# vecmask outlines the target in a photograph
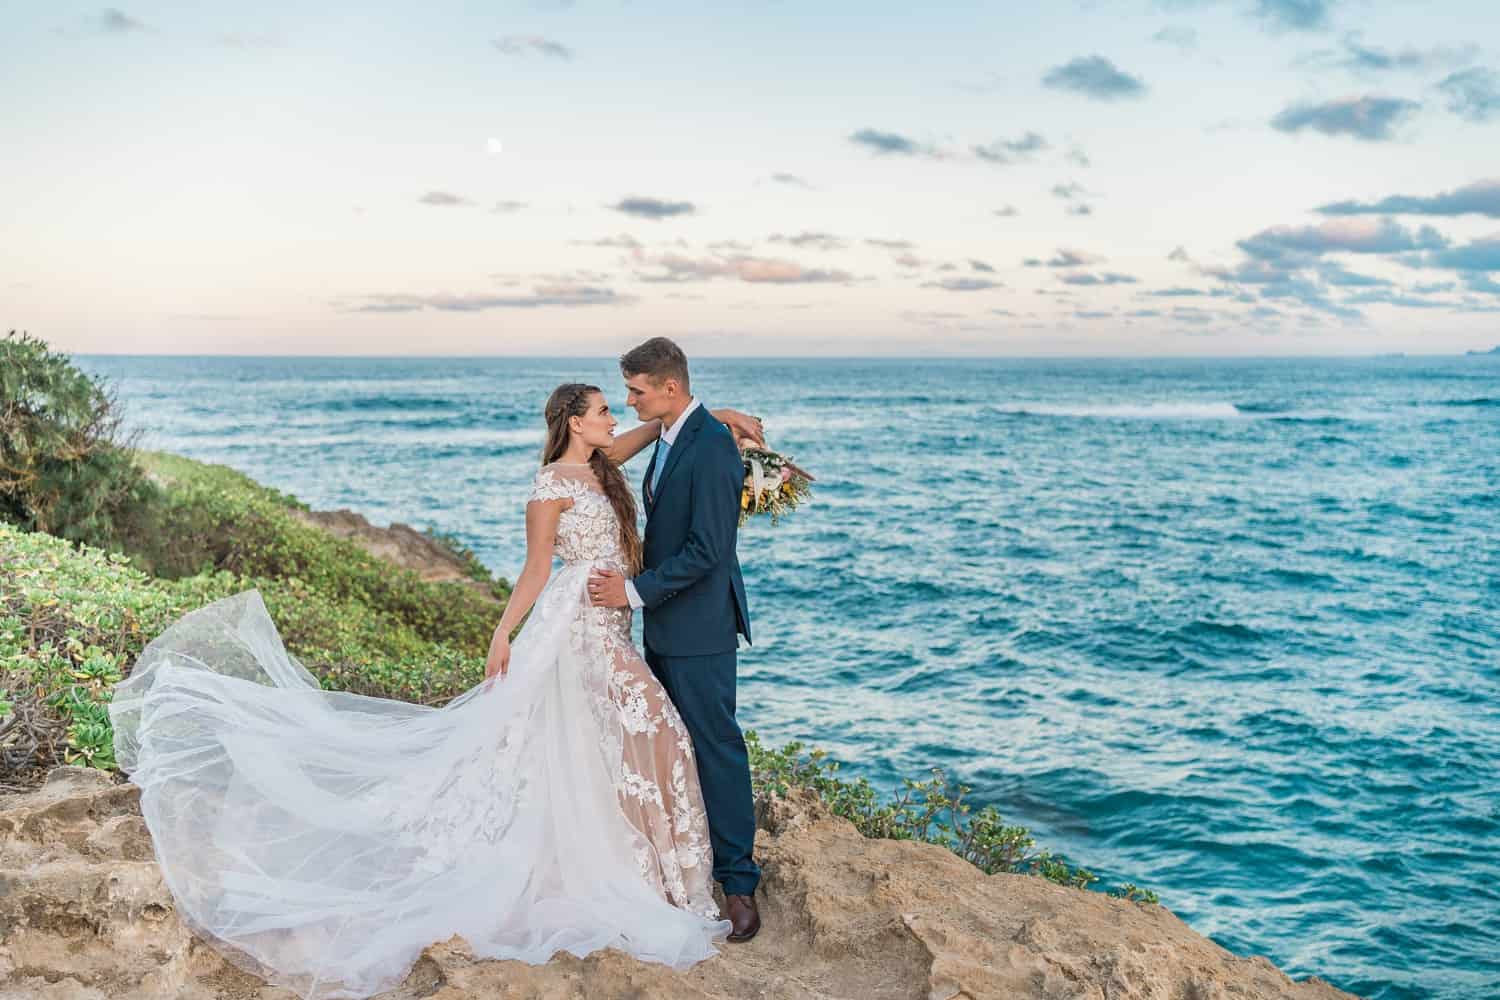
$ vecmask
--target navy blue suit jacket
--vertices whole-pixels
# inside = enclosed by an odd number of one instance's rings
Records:
[[[644,644],[665,656],[695,656],[732,652],[738,648],[737,633],[750,642],[750,625],[743,580],[735,549],[745,466],[730,431],[701,405],[689,415],[669,451],[654,495],[649,487],[660,449],[655,452],[645,474],[646,525],[643,542],[643,571],[631,581],[644,604]]]

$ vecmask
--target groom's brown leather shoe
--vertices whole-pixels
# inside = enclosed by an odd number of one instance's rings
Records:
[[[727,939],[731,942],[740,943],[748,941],[754,937],[760,928],[760,920],[757,907],[753,895],[726,895],[726,915],[732,925],[732,930]]]

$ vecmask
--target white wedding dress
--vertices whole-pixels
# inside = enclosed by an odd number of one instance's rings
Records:
[[[424,947],[458,933],[478,956],[544,962],[561,949],[580,956],[606,946],[681,969],[713,955],[730,929],[711,896],[711,847],[692,745],[681,719],[631,642],[629,610],[591,607],[585,585],[591,566],[624,568],[615,515],[588,467],[553,464],[538,471],[531,500],[571,499],[557,530],[557,552],[562,559],[513,644],[508,676],[479,684],[440,709],[323,689],[285,649],[257,590],[244,591],[181,617],[148,646],[110,704],[118,762],[138,786],[158,861],[183,921],[236,965],[307,998],[364,997],[399,984]]]

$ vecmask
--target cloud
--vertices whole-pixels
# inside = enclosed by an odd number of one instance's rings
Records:
[[[513,213],[527,206],[526,202],[511,200],[499,200],[493,208],[491,212],[500,213]]]
[[[1097,54],[1085,57],[1078,57],[1047,72],[1042,79],[1043,86],[1081,94],[1094,99],[1109,100],[1140,97],[1146,92],[1146,86],[1142,80],[1119,69],[1107,58]]]
[[[844,249],[847,245],[845,241],[838,237],[831,234],[818,232],[805,232],[795,235],[785,235],[778,233],[769,237],[769,242],[790,244],[799,248],[812,247],[816,249],[828,251]]]
[[[1253,257],[1268,260],[1290,257],[1312,257],[1331,252],[1343,252],[1383,254],[1439,249],[1448,246],[1448,240],[1430,225],[1411,230],[1388,218],[1373,219],[1353,217],[1332,219],[1310,226],[1278,226],[1267,229],[1237,243],[1238,247]]]
[[[1343,301],[1347,304],[1383,304],[1416,309],[1452,308],[1453,304],[1446,301],[1385,290],[1371,290],[1347,296]]]
[[[1342,39],[1341,48],[1336,50],[1319,50],[1296,60],[1293,64],[1301,66],[1341,68],[1357,74],[1376,74],[1385,72],[1406,71],[1416,72],[1457,67],[1473,61],[1480,49],[1472,43],[1459,46],[1436,46],[1426,49],[1409,47],[1393,50],[1361,44],[1357,33],[1351,33]]]
[[[1083,187],[1075,182],[1055,184],[1050,191],[1054,197],[1066,200],[1071,200],[1086,196],[1087,192]]]
[[[993,210],[992,214],[998,217],[1013,217],[1019,215],[1018,209],[1012,205],[1008,204],[998,209]]]
[[[432,206],[448,206],[471,205],[475,203],[471,200],[449,192],[435,190],[431,190],[422,195],[418,200],[420,204]]]
[[[53,30],[61,37],[74,38],[95,37],[100,35],[119,36],[141,33],[154,32],[153,28],[136,18],[116,8],[105,8],[99,14],[83,18],[77,27],[58,27]]]
[[[1192,262],[1192,258],[1188,253],[1183,246],[1179,245],[1174,250],[1169,253],[1167,259],[1176,262]]]
[[[1086,272],[1077,272],[1061,275],[1060,280],[1065,284],[1076,286],[1099,286],[1137,283],[1138,279],[1130,275],[1117,272],[1090,273]]]
[[[631,196],[622,199],[610,208],[623,213],[657,221],[675,216],[695,213],[696,209],[692,202],[680,201],[669,201],[648,197]]]
[[[1032,130],[1015,139],[998,139],[985,146],[973,146],[971,152],[979,159],[986,162],[1000,164],[1008,164],[1024,159],[1030,158],[1032,154],[1050,148],[1047,139]]]
[[[1091,161],[1087,154],[1079,147],[1075,146],[1068,150],[1064,157],[1069,163],[1083,168],[1087,168],[1091,166]]]
[[[343,310],[348,312],[391,313],[413,312],[428,309],[451,312],[477,312],[495,309],[520,308],[569,307],[630,304],[636,301],[634,297],[620,295],[605,287],[563,284],[536,285],[531,296],[499,296],[485,293],[465,294],[438,293],[429,295],[377,294],[365,296],[365,303]]]
[[[1481,67],[1474,67],[1451,74],[1439,83],[1438,87],[1448,98],[1447,109],[1469,121],[1479,123],[1487,122],[1500,117],[1500,73]]]
[[[526,36],[512,35],[493,40],[492,45],[501,52],[510,55],[521,55],[534,52],[547,57],[565,60],[570,60],[573,55],[572,51],[561,43],[538,36]]]
[[[1333,0],[1256,0],[1255,13],[1267,26],[1277,30],[1304,31],[1315,31],[1325,29],[1329,24]]]
[[[1087,216],[1092,215],[1093,210],[1090,205],[1082,203],[1075,203],[1068,206],[1065,210],[1066,214],[1078,216]]]
[[[215,40],[217,44],[227,47],[245,50],[254,49],[262,49],[279,47],[282,43],[277,36],[265,33],[245,32],[232,32],[219,35]]]
[[[1271,119],[1272,128],[1292,134],[1309,128],[1329,136],[1346,135],[1365,141],[1391,141],[1394,137],[1392,129],[1422,107],[1419,102],[1401,98],[1373,96],[1344,98],[1317,104],[1293,104]]]
[[[640,280],[650,282],[682,282],[730,278],[752,283],[785,284],[816,283],[846,283],[854,280],[853,275],[843,270],[806,268],[792,261],[739,254],[695,258],[680,254],[668,253],[653,256],[638,252],[635,256],[639,264],[661,268],[659,273],[636,273]]]
[[[1210,290],[1184,286],[1173,286],[1167,288],[1151,290],[1144,293],[1147,297],[1168,298],[1205,297],[1222,297],[1225,293],[1220,290]]]
[[[1331,261],[1324,261],[1319,264],[1317,270],[1318,276],[1327,284],[1340,287],[1388,287],[1394,284],[1389,280],[1347,270],[1343,266]]]
[[[1430,196],[1392,195],[1375,202],[1361,202],[1349,200],[1326,204],[1315,209],[1320,213],[1332,215],[1385,214],[1404,214],[1442,216],[1458,216],[1472,213],[1500,219],[1500,177],[1476,181],[1453,190]]]
[[[574,245],[592,246],[638,250],[643,246],[636,238],[628,234],[621,233],[613,236],[604,237],[593,241],[574,241]]]
[[[1169,25],[1162,28],[1150,37],[1152,41],[1173,46],[1184,51],[1196,49],[1198,40],[1196,29],[1185,25]]]
[[[914,248],[915,244],[908,240],[898,240],[871,238],[867,238],[863,241],[867,244],[889,250],[909,250]]]
[[[1004,287],[1003,283],[990,279],[967,277],[960,277],[922,283],[922,287],[936,287],[947,291],[962,292],[986,290]]]
[[[971,258],[968,262],[971,268],[975,271],[989,273],[995,273],[995,268],[984,261]]]
[[[902,267],[913,269],[922,268],[926,266],[928,262],[914,254],[908,253],[901,253],[893,258],[894,262]]]
[[[940,159],[944,157],[936,148],[895,133],[880,131],[869,127],[850,134],[849,141],[873,151],[878,155],[918,156]]]
[[[1489,236],[1473,240],[1466,244],[1425,254],[1418,260],[1426,266],[1445,268],[1461,271],[1478,271],[1487,272],[1500,271],[1500,232]]]
[[[799,176],[794,174],[783,172],[772,173],[770,180],[776,183],[810,189],[811,185],[805,180]]]
[[[108,34],[126,34],[150,30],[143,22],[115,8],[105,8],[98,17],[98,26],[101,31]]]
[[[1023,261],[1023,265],[1029,267],[1071,268],[1091,265],[1103,262],[1105,258],[1095,254],[1063,248],[1059,248],[1051,259],[1044,261],[1038,258],[1028,258]]]

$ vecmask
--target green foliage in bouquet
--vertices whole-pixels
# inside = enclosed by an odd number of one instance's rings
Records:
[[[129,440],[121,431],[121,414],[112,392],[78,369],[67,356],[50,351],[42,340],[11,330],[0,343],[0,518],[30,530],[44,531],[72,540],[103,544],[113,542],[129,511],[147,498],[151,488],[129,454]]]
[[[1059,884],[1087,889],[1098,877],[1045,850],[1038,850],[1027,828],[1006,823],[992,805],[974,812],[964,798],[971,787],[952,783],[941,768],[933,768],[929,780],[903,779],[901,792],[886,799],[864,778],[851,781],[837,777],[839,765],[822,750],[806,750],[801,742],[790,742],[778,750],[764,747],[754,731],[745,732],[752,770],[752,787],[758,799],[772,795],[785,796],[792,788],[810,789],[837,815],[849,820],[866,836],[900,840],[915,840],[944,846],[987,873],[1037,874]],[[1111,893],[1141,903],[1159,903],[1157,895],[1127,882]]]
[[[773,525],[811,496],[810,479],[786,457],[774,451],[751,446],[742,450],[745,472],[741,495],[739,523],[742,527],[753,516],[768,515]]]

